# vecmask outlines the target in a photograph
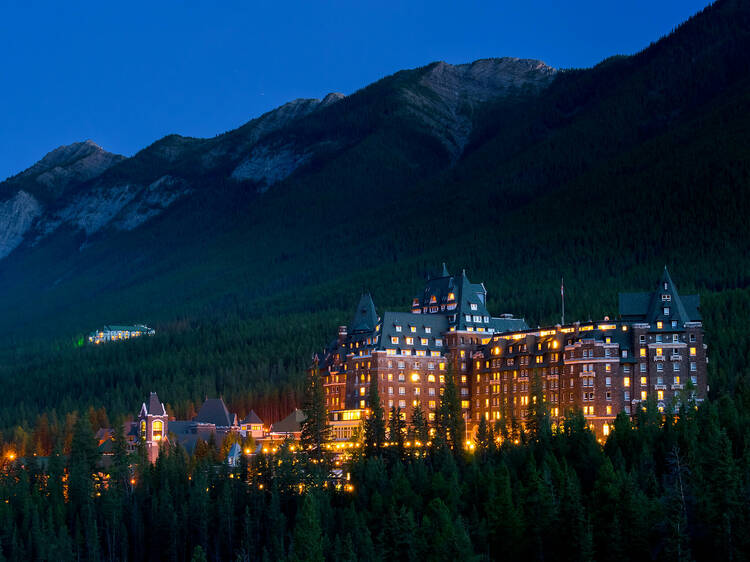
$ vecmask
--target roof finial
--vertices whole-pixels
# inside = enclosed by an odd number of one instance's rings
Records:
[[[449,273],[445,262],[443,262],[442,265],[442,277],[449,277],[450,274]]]

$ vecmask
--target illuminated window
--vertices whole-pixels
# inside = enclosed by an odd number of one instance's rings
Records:
[[[431,374],[429,374],[428,377],[428,382],[434,383],[435,381],[435,375]]]
[[[365,400],[360,400],[360,408],[363,409],[365,408]]]
[[[398,344],[399,342],[399,338],[396,336],[392,336],[391,339],[391,343],[394,344]]]
[[[657,390],[657,396],[658,400],[663,400],[664,398],[664,392],[663,390],[659,390],[658,392]]]
[[[146,429],[146,421],[144,420],[142,420],[140,424],[140,430],[142,439],[146,440],[145,439],[147,438]]]
[[[646,357],[646,348],[641,348],[640,351],[640,357]]]
[[[411,337],[407,337],[406,340],[406,344],[409,345],[413,345],[414,339]]]
[[[360,393],[359,391],[360,396],[364,396],[366,393],[366,389],[364,386],[360,388]]]
[[[606,408],[606,413],[607,415],[611,415],[612,413],[612,407],[611,405],[607,405]]]
[[[421,338],[420,343],[422,344],[420,345],[427,346],[428,344],[428,339],[426,338]]]
[[[624,381],[623,383],[625,387],[630,387],[630,377],[624,377]]]
[[[605,371],[607,372],[611,372],[611,364],[606,364],[605,367]]]
[[[416,333],[417,329],[416,330],[416,326],[410,326],[410,329],[411,333]]]
[[[646,400],[647,398],[647,392],[645,391],[641,391],[641,400]]]
[[[674,378],[674,384],[680,384],[680,376],[676,375]]]
[[[647,377],[643,376],[640,379],[640,383],[642,386],[646,386],[647,384]]]
[[[657,329],[663,329],[663,322],[661,321],[657,321],[656,326],[657,324]]]
[[[461,403],[461,408],[464,409],[468,409],[470,406],[470,402],[467,400],[462,400]]]
[[[690,352],[689,350],[690,356],[696,356],[696,347],[690,347]]]
[[[608,436],[609,434],[609,425],[605,423],[603,426],[603,434],[604,436]]]
[[[412,373],[411,378],[412,382],[418,382],[420,381],[420,377],[419,373]]]

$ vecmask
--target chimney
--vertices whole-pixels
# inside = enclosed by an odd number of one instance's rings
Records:
[[[344,344],[346,340],[348,332],[347,331],[347,326],[339,326],[338,331],[338,345],[340,346]]]

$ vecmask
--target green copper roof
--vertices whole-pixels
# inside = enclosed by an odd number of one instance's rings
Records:
[[[374,303],[369,293],[365,293],[361,297],[350,326],[350,332],[367,332],[374,331],[378,321]]]

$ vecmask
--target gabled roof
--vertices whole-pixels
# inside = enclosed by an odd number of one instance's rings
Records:
[[[271,433],[293,434],[301,432],[301,423],[306,419],[306,415],[300,409],[295,409],[290,415],[278,422],[271,425]]]
[[[448,330],[447,316],[434,314],[420,315],[407,312],[396,312],[388,311],[384,313],[382,327],[382,334],[377,348],[382,350],[390,348],[403,349],[419,349],[427,351],[445,351],[445,345],[437,346],[437,340],[443,340],[443,333]],[[414,342],[410,346],[405,342],[408,337],[414,338]],[[392,344],[391,337],[398,337],[398,344]],[[422,339],[427,339],[427,345],[422,345]],[[410,331],[412,326],[416,328],[414,332]],[[401,327],[401,331],[397,331],[397,327]]]
[[[241,422],[243,424],[263,424],[262,420],[259,417],[252,409],[247,415]]]
[[[365,293],[361,297],[351,323],[350,332],[369,332],[374,331],[378,321],[374,303],[369,293]]]
[[[142,405],[140,416],[143,417],[147,415],[158,416],[166,416],[166,411],[163,404],[159,400],[158,396],[156,392],[151,392],[149,397],[148,404],[144,403]]]
[[[489,325],[494,329],[494,333],[513,332],[527,330],[529,327],[524,318],[502,317],[492,317]]]
[[[645,293],[624,293],[619,295],[619,310],[621,318],[626,321],[641,322],[652,324],[661,321],[666,324],[676,321],[679,328],[682,328],[685,322],[700,321],[701,317],[699,311],[700,300],[698,295],[688,295],[681,297],[665,265],[656,291]],[[669,310],[665,315],[665,308]]]
[[[196,422],[213,424],[217,427],[232,427],[237,416],[230,414],[222,398],[216,399],[207,399],[201,407],[195,420]]]

